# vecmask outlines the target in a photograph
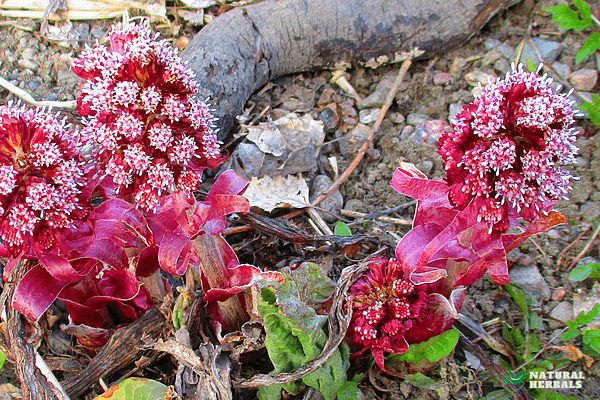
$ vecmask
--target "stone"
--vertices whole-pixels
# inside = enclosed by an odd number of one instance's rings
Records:
[[[417,126],[411,138],[413,141],[421,143],[424,142],[433,143],[437,143],[441,135],[445,132],[451,130],[450,124],[444,120],[430,120],[422,123]]]
[[[538,38],[534,38],[533,40],[537,48],[544,60],[542,61],[539,57],[529,41],[526,41],[520,59],[522,64],[526,64],[528,59],[536,66],[543,62],[551,64],[556,60],[562,51],[564,46],[560,43]]]
[[[353,157],[367,139],[370,131],[369,127],[363,124],[357,124],[355,127],[342,137],[342,138],[339,142],[340,151],[343,157]]]
[[[4,53],[5,57],[6,57],[6,61],[10,63],[15,63],[13,62],[17,61],[17,57],[14,54],[10,49],[6,49]]]
[[[382,107],[385,102],[386,97],[387,93],[380,91],[375,91],[375,92],[363,99],[359,106],[362,108],[378,108]]]
[[[236,149],[238,164],[243,171],[238,171],[248,178],[253,177],[258,177],[264,161],[265,155],[254,143],[240,143]]]
[[[216,4],[216,0],[181,0],[182,3],[187,7],[193,9],[201,9],[210,7]]]
[[[388,114],[391,121],[395,124],[402,124],[405,122],[405,118],[404,115],[398,112],[392,112]]]
[[[593,90],[598,80],[598,71],[594,69],[579,69],[581,70],[574,71],[570,74],[568,79],[575,89],[580,91],[584,91],[588,92]]]
[[[503,57],[509,60],[513,60],[515,51],[513,47],[504,43],[499,40],[491,38],[489,38],[484,41],[484,46],[486,50],[495,50],[499,52]]]
[[[591,289],[587,293],[583,292],[579,292],[574,294],[573,299],[573,314],[576,318],[581,312],[589,313],[597,304],[600,304],[600,281],[595,281]],[[600,329],[600,316],[597,315],[592,321],[587,324],[586,329]]]
[[[566,80],[567,80],[569,76],[571,73],[571,69],[569,65],[558,62],[554,62],[552,65],[553,68],[559,76]]]
[[[41,84],[39,81],[33,81],[33,80],[28,83],[28,85],[29,89],[33,91],[37,89]]]
[[[435,85],[444,85],[449,84],[452,80],[452,75],[449,73],[436,70],[434,71],[433,72],[433,81]]]
[[[550,299],[551,293],[549,286],[535,265],[529,265],[525,266],[517,264],[511,268],[509,275],[511,283],[515,284],[519,286],[532,297],[535,302],[539,304]]]
[[[24,59],[22,58],[17,61],[17,65],[21,68],[24,69],[28,69],[32,71],[36,71],[39,67],[38,64],[29,59]]]
[[[561,287],[562,288],[557,288],[553,291],[551,299],[554,301],[562,301],[565,297],[567,293],[565,289]]]
[[[200,9],[196,11],[184,11],[180,13],[180,15],[185,21],[194,26],[199,26],[204,25],[204,9]]]
[[[365,206],[363,201],[359,199],[351,199],[347,200],[343,208],[349,211],[364,212],[365,212]]]
[[[451,122],[456,119],[456,117],[462,110],[464,106],[462,103],[453,103],[449,105],[449,112],[448,121]]]
[[[473,354],[467,351],[464,351],[465,356],[466,358],[466,362],[467,366],[468,366],[474,370],[477,370],[482,369],[480,360]]]
[[[370,124],[374,122],[379,118],[381,109],[377,108],[374,108],[370,109],[366,109],[360,110],[359,115],[359,122],[364,124],[366,125]]]
[[[331,107],[327,107],[323,109],[317,118],[323,122],[324,130],[327,132],[333,132],[337,127],[339,123],[339,115]]]
[[[408,115],[406,119],[406,123],[409,125],[415,126],[419,125],[419,124],[431,119],[431,118],[426,115],[422,114],[412,113]]]
[[[95,26],[91,28],[90,32],[90,36],[95,39],[100,39],[104,37],[106,33],[106,31]]]
[[[78,39],[84,42],[85,42],[89,41],[90,33],[90,25],[86,23],[78,23],[74,24],[74,29],[77,31],[78,35]]]
[[[570,302],[566,301],[562,301],[550,312],[549,317],[548,324],[549,328],[554,329],[564,326],[566,322],[574,319],[573,306]]]
[[[470,72],[465,75],[465,79],[469,85],[474,86],[478,86],[479,84],[483,85],[487,85],[489,81],[494,79],[495,77],[494,75],[484,72],[480,70],[475,70]]]
[[[497,59],[493,66],[494,70],[503,74],[505,74],[511,71],[511,67],[510,62],[503,58]]]
[[[22,51],[21,56],[22,59],[32,60],[34,57],[34,50],[30,48],[26,48]]]
[[[329,196],[319,203],[319,207],[329,212],[325,212],[319,211],[323,219],[327,222],[334,222],[338,220],[343,203],[343,198],[338,189],[335,189]],[[317,175],[312,183],[310,200],[312,204],[319,195],[328,190],[333,185],[333,181],[326,175]]]
[[[415,129],[413,126],[409,125],[406,125],[402,130],[400,137],[401,140],[406,140],[414,133]]]

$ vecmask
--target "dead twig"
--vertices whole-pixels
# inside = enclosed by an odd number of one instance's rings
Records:
[[[397,218],[382,216],[375,217],[371,217],[370,214],[367,214],[359,212],[342,209],[340,213],[344,216],[352,217],[356,218],[360,218],[364,220],[370,219],[374,219],[378,220],[382,222],[387,222],[400,225],[405,225],[409,226],[412,225],[412,220]]]
[[[600,233],[600,223],[599,223],[592,236],[588,241],[585,246],[582,250],[575,258],[571,263],[569,267],[569,270],[573,269],[575,266],[584,255],[589,251],[593,244],[593,243],[596,239]]]
[[[557,268],[560,270],[562,266],[562,263],[567,252],[577,243],[578,243],[581,238],[591,230],[591,227],[588,227],[588,228],[578,235],[576,239],[563,249],[559,255],[557,262]]]
[[[0,77],[0,85],[13,94],[28,103],[34,106],[39,107],[51,107],[56,108],[75,109],[77,106],[77,100],[67,101],[62,102],[60,101],[38,101],[34,99],[31,95],[22,89],[16,86],[4,79],[5,78]]]

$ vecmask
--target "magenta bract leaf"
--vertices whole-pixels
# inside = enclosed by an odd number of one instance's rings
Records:
[[[448,185],[444,182],[432,180],[429,179],[411,164],[403,163],[403,167],[397,168],[394,173],[391,182],[392,188],[400,193],[418,200],[427,202],[428,206],[450,206],[446,196],[449,189]]]
[[[18,283],[13,298],[13,307],[29,319],[35,322],[43,314],[54,301],[65,286],[71,282],[67,281],[60,281],[56,279],[45,269],[39,265],[35,265],[28,271]]]
[[[212,201],[213,196],[225,194],[234,194],[241,195],[245,190],[249,184],[246,180],[241,177],[233,170],[226,170],[220,175],[212,186],[207,196],[206,201]]]
[[[408,343],[418,343],[440,334],[451,328],[455,320],[458,316],[458,311],[448,298],[438,293],[432,293],[427,296],[425,311],[421,313],[421,318],[414,323],[411,329],[405,333],[405,337]]]
[[[226,300],[232,296],[241,292],[247,289],[259,281],[284,283],[284,278],[281,273],[274,271],[270,271],[264,272],[255,266],[247,264],[242,264],[229,269],[230,276],[229,287],[225,288],[212,288],[208,290],[204,296],[204,300],[209,303]]]
[[[162,239],[159,244],[158,257],[158,262],[162,269],[167,272],[176,275],[182,275],[187,268],[187,263],[182,262],[187,259],[187,254],[191,248],[191,244],[189,236],[182,232],[165,232]]]

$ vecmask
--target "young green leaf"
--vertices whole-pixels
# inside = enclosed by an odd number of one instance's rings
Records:
[[[359,396],[359,392],[358,385],[364,376],[364,374],[356,374],[351,381],[347,381],[342,384],[338,391],[337,396],[337,400],[358,400]]]
[[[414,366],[417,366],[426,361],[432,363],[436,363],[449,355],[455,348],[459,338],[460,334],[457,329],[452,329],[421,343],[411,344],[405,353],[388,356],[387,361],[388,362],[393,364],[401,362],[406,362]]]
[[[578,12],[567,5],[559,5],[549,8],[549,10],[553,15],[554,20],[558,23],[560,27],[565,29],[582,30],[589,26],[592,21],[590,7],[582,0],[573,0],[573,3],[578,10]]]
[[[582,338],[584,345],[590,349],[594,352],[596,357],[600,355],[600,329],[591,329],[589,330],[584,330],[582,333]]]
[[[436,381],[429,377],[420,373],[413,374],[409,374],[404,377],[407,382],[412,385],[425,389],[431,390],[435,390],[438,386]]]
[[[304,287],[293,279],[293,272],[284,269],[283,273],[286,279],[284,284],[273,284],[262,289],[258,298],[258,308],[263,319],[266,333],[265,343],[269,357],[275,368],[274,373],[291,372],[319,356],[327,340],[327,336],[325,332],[326,316],[318,315],[312,307],[308,306],[303,297],[310,301],[310,292],[300,288]],[[302,388],[302,383],[318,389],[326,400],[334,400],[338,390],[346,380],[346,372],[349,356],[349,349],[345,343],[338,348],[334,354],[321,368],[305,377],[299,382],[283,385],[284,389],[293,394],[298,394]],[[278,399],[280,395],[280,389],[263,387],[258,392],[259,399],[264,400]],[[305,263],[300,268],[310,269],[310,263]]]
[[[350,229],[348,225],[342,221],[338,221],[335,226],[334,229],[334,235],[341,236],[351,236],[352,234]]]
[[[575,268],[570,272],[569,276],[569,280],[573,282],[577,282],[582,281],[588,278],[600,278],[600,264],[593,264],[585,264]]]
[[[600,312],[600,304],[596,304],[589,312],[581,311],[577,317],[576,316],[575,322],[579,325],[584,325],[590,323]]]
[[[581,48],[576,55],[575,61],[578,65],[589,56],[595,53],[600,47],[600,32],[593,32],[589,37]]]
[[[593,124],[600,127],[600,98],[595,94],[591,94],[593,102],[586,102],[579,106],[580,109],[588,114],[588,117]]]
[[[1,351],[0,352],[0,371],[2,370],[4,363],[6,359],[6,355]]]
[[[335,292],[335,283],[328,277],[325,269],[320,264],[309,262],[304,262],[296,269],[290,272],[290,277],[298,289],[299,298],[307,305],[318,310],[320,305],[328,301]]]
[[[167,386],[159,382],[150,379],[142,378],[129,378],[109,388],[105,392],[94,400],[155,400],[168,399],[172,397],[167,397]]]

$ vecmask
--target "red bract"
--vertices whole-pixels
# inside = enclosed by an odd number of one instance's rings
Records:
[[[353,343],[370,349],[378,366],[384,371],[384,353],[404,353],[408,348],[410,343],[419,343],[450,329],[462,304],[464,297],[464,289],[449,290],[454,285],[445,274],[438,274],[430,280],[417,284],[411,279],[414,269],[401,259],[376,258],[369,261],[369,270],[350,288],[349,295],[354,308],[348,335]]]
[[[75,220],[80,220],[86,216],[89,210],[89,204],[81,198],[82,190],[86,183],[85,165],[73,144],[77,139],[74,134],[66,129],[64,122],[41,110],[29,110],[21,106],[0,106],[0,225],[3,253],[13,258],[18,258],[23,255],[34,256],[36,252],[47,252],[54,249],[64,228],[71,226]]]
[[[96,145],[95,157],[101,168],[107,175],[106,185],[109,192],[113,190],[123,198],[130,196],[141,210],[152,211],[158,205],[160,197],[177,190],[193,191],[199,188],[202,171],[206,168],[214,168],[223,161],[213,124],[213,118],[207,105],[195,98],[197,88],[192,70],[187,68],[171,46],[164,40],[158,40],[146,25],[128,24],[111,32],[109,49],[99,46],[86,49],[73,63],[73,71],[84,80],[82,94],[78,100],[80,115],[89,117],[83,131]]]
[[[531,235],[549,230],[554,226],[565,222],[564,216],[556,211],[541,215],[518,234],[508,234],[488,229],[489,224],[479,220],[479,212],[486,199],[477,197],[463,210],[456,209],[448,200],[448,194],[451,189],[445,182],[429,180],[411,164],[405,164],[394,172],[391,184],[394,189],[419,201],[411,231],[400,241],[396,250],[397,257],[416,271],[421,271],[425,268],[434,268],[426,274],[435,274],[436,268],[444,268],[449,260],[460,263],[460,267],[453,272],[456,285],[471,285],[483,276],[487,269],[496,284],[509,284],[507,253],[518,246]],[[419,279],[423,272],[412,272],[412,280]],[[517,221],[511,218],[511,224],[518,225]]]
[[[574,122],[573,104],[565,94],[557,94],[551,87],[552,79],[523,71],[521,66],[517,69],[513,66],[513,71],[482,88],[480,95],[459,114],[453,124],[453,131],[444,133],[439,141],[439,153],[443,159],[447,175],[446,180],[450,188],[448,195],[451,204],[462,211],[475,199],[480,199],[477,213],[478,219],[488,224],[490,229],[500,232],[506,231],[510,225],[508,216],[521,217],[528,221],[532,221],[547,212],[560,197],[564,197],[570,188],[569,181],[572,177],[570,173],[557,165],[574,163],[577,149],[574,145],[576,133],[572,126]]]

